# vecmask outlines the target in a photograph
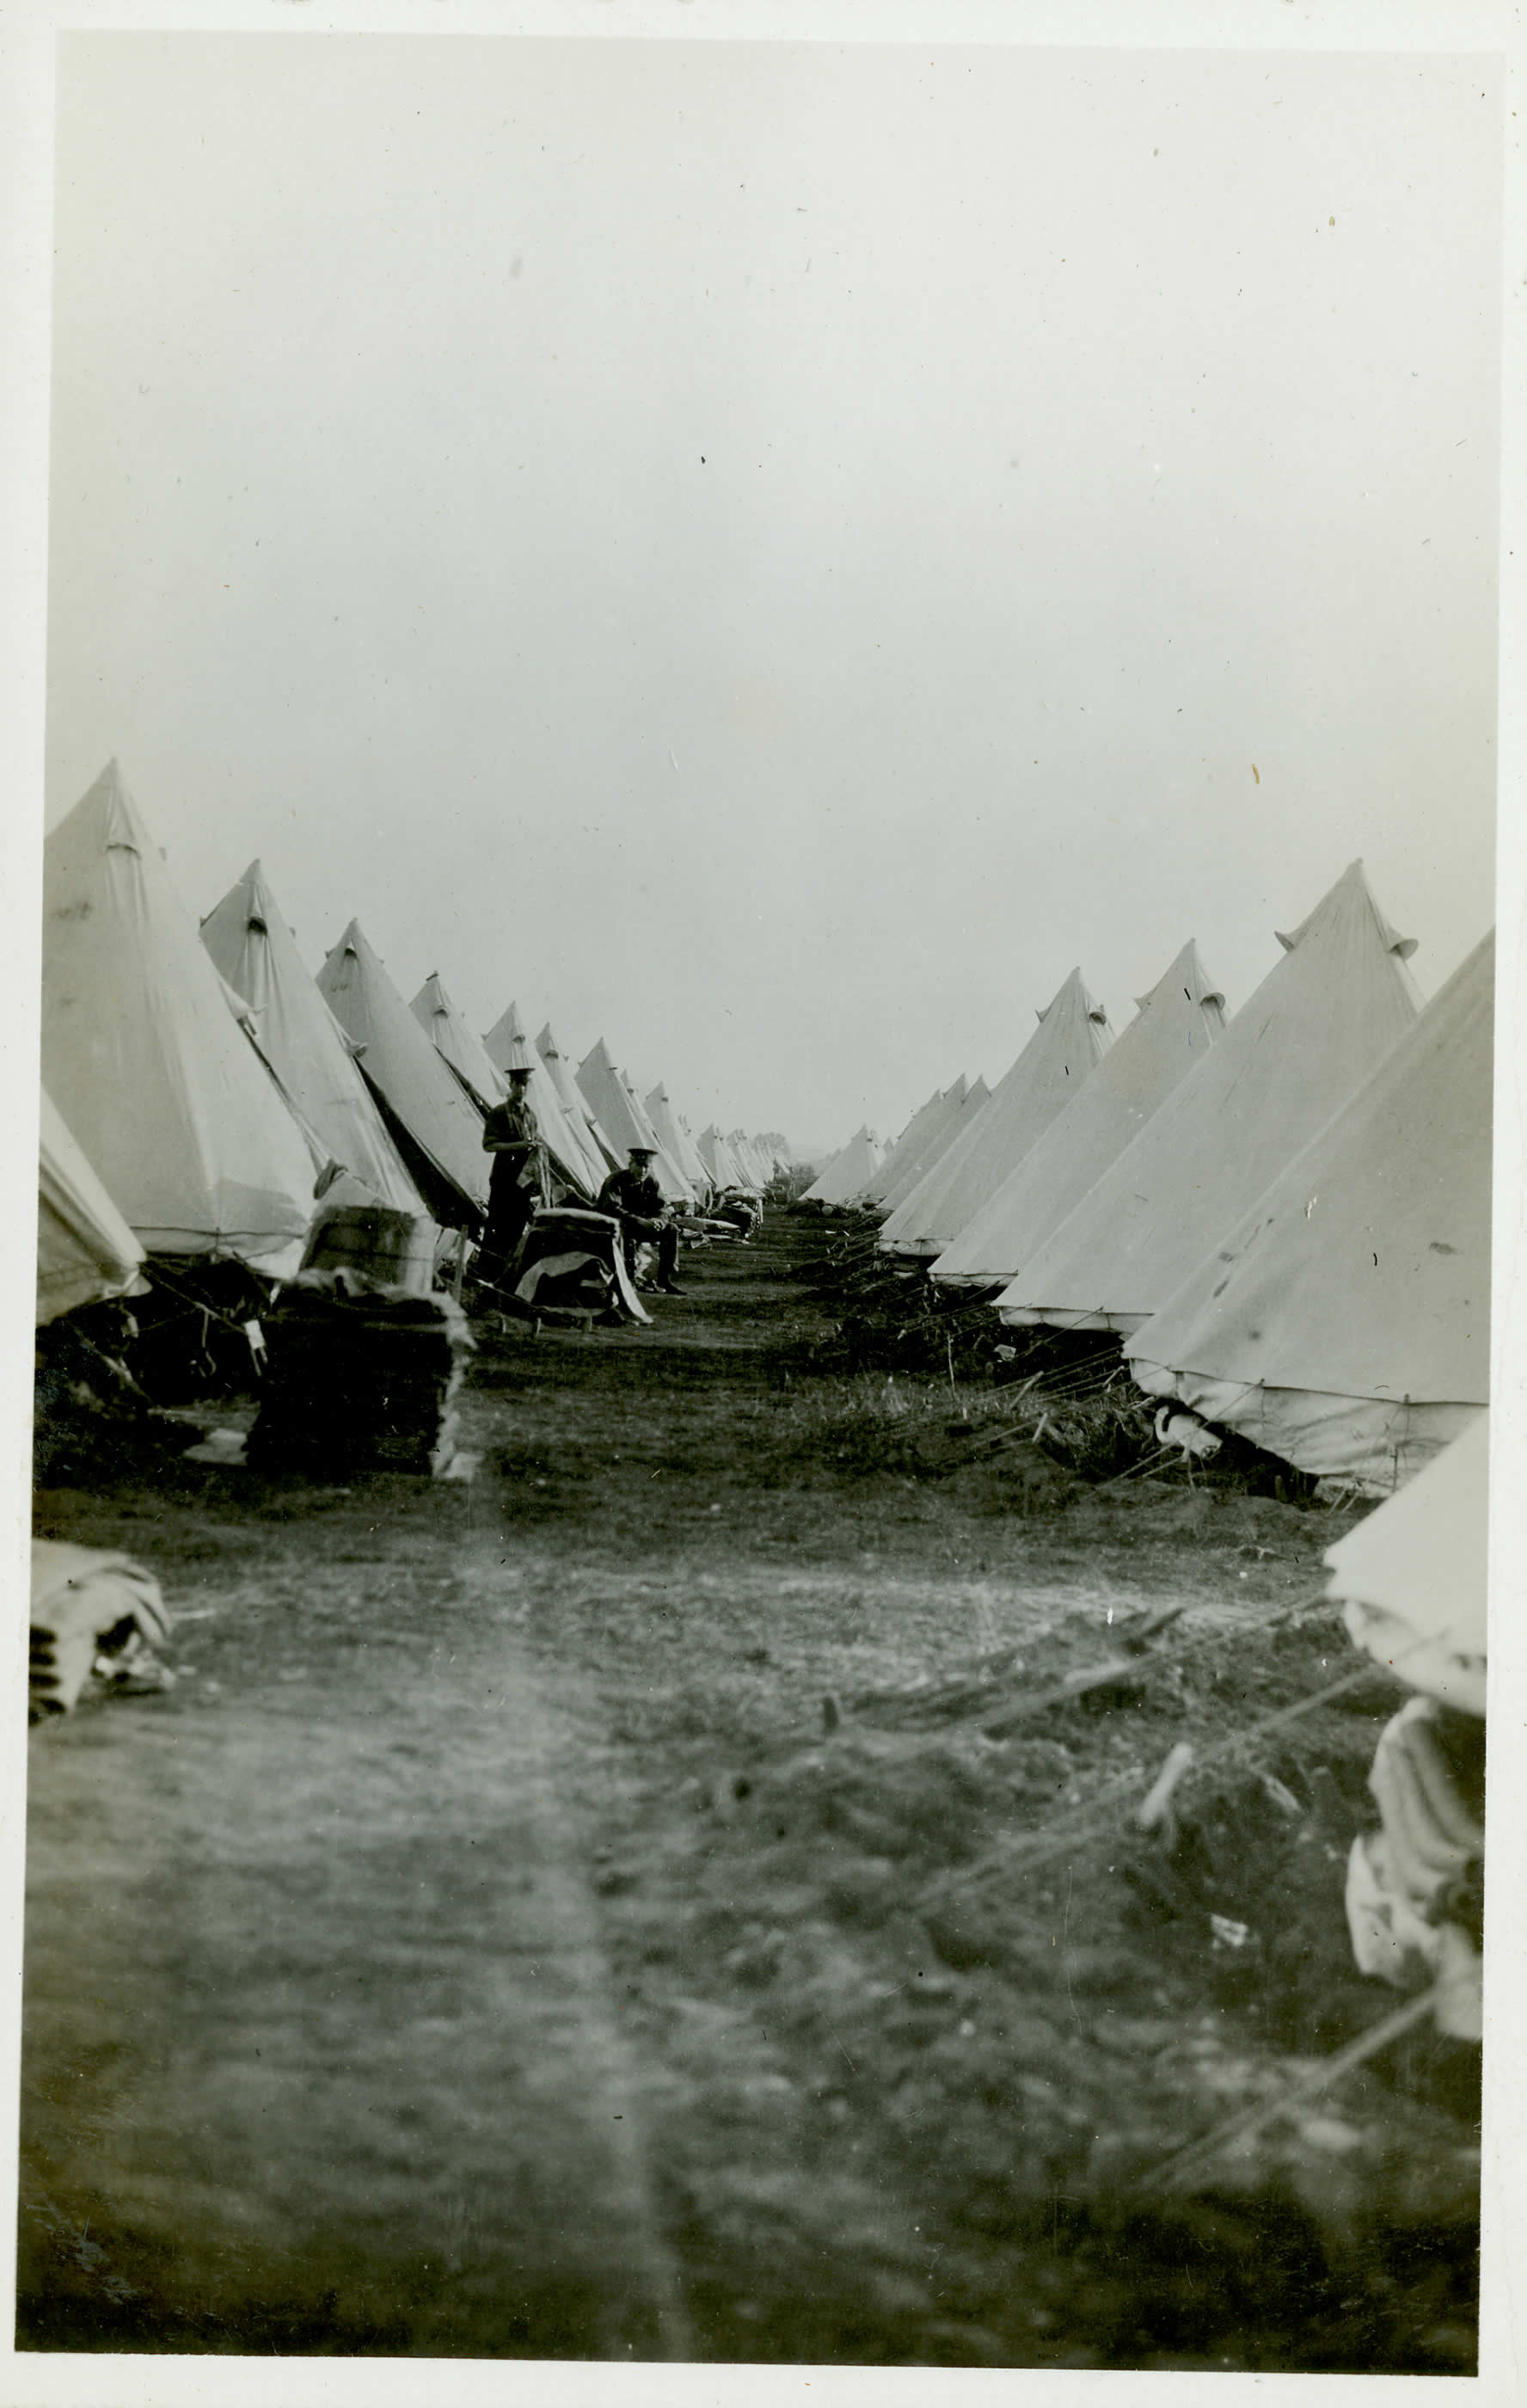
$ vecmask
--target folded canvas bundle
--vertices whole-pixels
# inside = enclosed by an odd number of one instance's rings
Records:
[[[126,1555],[37,1540],[32,1546],[30,1624],[29,1719],[72,1711],[93,1670],[99,1669],[109,1678],[120,1670],[143,1670],[146,1652],[168,1638],[170,1623],[156,1579]]]
[[[1369,1784],[1380,1811],[1381,1828],[1354,1840],[1349,1861],[1346,1905],[1355,1960],[1363,1972],[1405,1988],[1420,1974],[1443,1985],[1435,2017],[1440,2027],[1456,2037],[1478,2040],[1482,2030],[1477,1920],[1483,1830],[1461,1791],[1455,1767],[1443,1744],[1442,1716],[1447,1710],[1418,1694],[1392,1717],[1379,1739]]]

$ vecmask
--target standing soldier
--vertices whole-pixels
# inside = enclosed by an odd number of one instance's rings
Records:
[[[627,1267],[635,1282],[636,1245],[641,1241],[654,1243],[658,1252],[658,1287],[666,1294],[678,1295],[684,1293],[675,1277],[678,1247],[678,1226],[649,1168],[655,1149],[635,1145],[630,1149],[628,1166],[611,1172],[600,1189],[596,1209],[614,1216],[620,1223]]]
[[[494,1284],[505,1275],[537,1206],[549,1202],[545,1150],[529,1091],[534,1069],[523,1039],[517,1039],[507,1076],[511,1084],[508,1097],[491,1109],[484,1122],[482,1144],[492,1154],[487,1226],[478,1254],[478,1278],[485,1283]]]

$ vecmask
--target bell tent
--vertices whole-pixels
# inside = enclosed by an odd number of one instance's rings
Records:
[[[953,1117],[940,1127],[913,1159],[905,1163],[888,1184],[882,1177],[877,1180],[877,1199],[882,1211],[890,1215],[960,1140],[988,1102],[991,1092],[984,1078],[979,1075],[966,1092]]]
[[[997,1301],[1005,1322],[1131,1331],[1160,1308],[1414,1022],[1420,998],[1406,962],[1415,944],[1395,935],[1377,909],[1359,861],[1351,865],[1294,933],[1279,937],[1283,956],[1207,1051],[1063,1221],[1031,1256]]]
[[[609,1170],[621,1166],[624,1158],[603,1130],[578,1085],[568,1060],[558,1048],[549,1022],[535,1039],[535,1050],[551,1080],[570,1127],[580,1140],[597,1175],[592,1192],[596,1191]],[[491,1032],[487,1041],[492,1048],[496,1032]]]
[[[664,1197],[673,1201],[687,1199],[687,1189],[678,1172],[666,1161],[651,1126],[630,1087],[617,1068],[602,1038],[578,1068],[576,1083],[622,1163],[632,1148],[644,1147],[654,1151],[653,1174]]]
[[[702,1134],[697,1143],[701,1157],[711,1176],[714,1186],[719,1191],[741,1191],[747,1183],[718,1125],[712,1123]]]
[[[1007,1282],[1088,1191],[1223,1030],[1223,996],[1206,979],[1192,939],[1147,996],[1138,999],[1137,1014],[1060,1114],[1053,1120],[1004,1182],[931,1268],[935,1280],[954,1286],[988,1286]]]
[[[1038,1027],[980,1111],[897,1207],[880,1230],[881,1251],[926,1260],[942,1253],[1009,1175],[1092,1071],[1109,1043],[1106,1014],[1090,996],[1078,968],[1072,970],[1049,1005],[1038,1012]]]
[[[357,1049],[365,1078],[384,1108],[410,1171],[435,1219],[448,1227],[476,1226],[484,1217],[491,1161],[482,1145],[482,1116],[415,1019],[354,919],[323,963],[316,983]]]
[[[948,1089],[937,1089],[914,1114],[896,1139],[885,1150],[868,1200],[878,1204],[901,1172],[917,1161],[933,1145],[939,1132],[952,1128],[958,1119],[968,1089],[963,1073]]]
[[[1486,1713],[1486,1691],[1490,1421],[1482,1412],[1410,1481],[1326,1551],[1327,1593],[1344,1605],[1344,1618],[1352,1641],[1412,1687],[1478,1716]]]
[[[147,1254],[238,1258],[271,1278],[292,1277],[298,1266],[314,1209],[315,1165],[303,1133],[230,1010],[223,984],[113,761],[44,844],[42,1076],[75,1139]]]
[[[475,1105],[484,1115],[507,1095],[507,1080],[450,997],[438,972],[432,971],[409,1006],[410,1011]]]
[[[44,1088],[40,1099],[38,1202],[36,1322],[39,1326],[80,1307],[137,1291],[144,1253]]]
[[[221,978],[255,1014],[260,1047],[287,1093],[332,1157],[383,1206],[422,1219],[427,1211],[358,1067],[355,1046],[336,1020],[302,961],[292,933],[257,860],[201,924],[201,940]]]
[[[1463,1428],[1489,1398],[1490,1348],[1493,938],[1484,939],[1358,1089],[1124,1348],[1135,1380],[1149,1393],[1174,1397],[1311,1474],[1345,1477],[1373,1494],[1391,1491]]]
[[[709,1172],[674,1107],[664,1085],[660,1082],[644,1099],[644,1109],[657,1137],[668,1155],[685,1178],[696,1200],[704,1200],[712,1185]]]
[[[863,1125],[830,1162],[802,1199],[830,1204],[851,1204],[863,1198],[879,1166],[879,1150],[867,1125]]]

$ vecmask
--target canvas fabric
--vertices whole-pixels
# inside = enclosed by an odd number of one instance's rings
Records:
[[[357,1064],[355,1049],[303,963],[293,934],[257,860],[201,924],[201,941],[226,985],[254,1015],[260,1049],[295,1107],[332,1159],[341,1165],[364,1194],[392,1211],[427,1220],[427,1209],[400,1155]]]
[[[1092,1073],[1111,1041],[1105,1015],[1086,989],[1079,969],[1074,969],[1039,1014],[1035,1032],[980,1111],[894,1209],[882,1228],[879,1243],[884,1252],[927,1259],[942,1254],[1023,1158]]]
[[[945,1283],[987,1285],[1010,1279],[1144,1126],[1164,1099],[1224,1031],[1223,996],[1206,978],[1195,944],[1190,939],[1149,994],[1138,1000],[1137,1016],[1106,1052],[1093,1071],[986,1203],[934,1264],[931,1276]]]
[[[1406,1484],[1325,1552],[1328,1594],[1342,1604],[1353,1641],[1413,1687],[1473,1713],[1484,1714],[1486,1699],[1490,1416],[1477,1410],[1463,1432]]]
[[[695,1200],[702,1202],[710,1191],[711,1176],[664,1088],[660,1082],[643,1101],[646,1113],[665,1153],[683,1175]]]
[[[644,1111],[627,1081],[617,1068],[602,1038],[577,1070],[577,1085],[624,1164],[633,1147],[648,1147],[654,1151],[653,1175],[668,1201],[692,1201],[685,1180],[667,1158]]]
[[[46,1088],[40,1097],[37,1246],[35,1320],[39,1326],[79,1307],[140,1290],[143,1250],[72,1135]]]
[[[229,1008],[221,982],[114,761],[44,844],[42,1078],[79,1147],[148,1254],[239,1258],[270,1277],[286,1278],[296,1270],[314,1208],[314,1164],[303,1134]]]
[[[1473,953],[1352,1096],[1125,1347],[1134,1377],[1150,1393],[1174,1395],[1309,1471],[1350,1477],[1370,1489],[1390,1490],[1413,1472],[1489,1397],[1494,943],[1489,937]]]
[[[882,1168],[892,1161],[914,1129],[925,1124],[931,1112],[935,1111],[942,1099],[944,1090],[936,1087],[931,1096],[916,1109],[894,1137],[887,1142],[882,1154]]]
[[[808,1189],[803,1200],[839,1204],[859,1201],[864,1195],[878,1168],[878,1149],[867,1125],[861,1127]]]
[[[357,1049],[366,1078],[414,1146],[434,1184],[428,1198],[435,1219],[453,1226],[476,1223],[486,1210],[491,1162],[482,1146],[482,1116],[412,1014],[356,921],[352,921],[326,958],[316,982]]]
[[[771,1163],[756,1137],[743,1137],[742,1141],[742,1167],[747,1172],[757,1195],[763,1195],[768,1184],[768,1175],[771,1171]]]
[[[951,1133],[959,1121],[969,1088],[963,1073],[948,1089],[936,1090],[920,1108],[895,1140],[886,1148],[868,1199],[872,1203],[883,1203],[890,1189],[903,1173],[926,1155],[941,1135]]]
[[[570,1128],[578,1139],[589,1160],[591,1175],[590,1195],[594,1194],[608,1170],[623,1160],[600,1126],[576,1082],[571,1066],[557,1045],[549,1022],[535,1039],[535,1050],[551,1080]],[[492,1032],[487,1041],[492,1045]]]
[[[437,971],[432,973],[408,1006],[414,1017],[469,1095],[485,1113],[507,1094],[507,1081],[451,1000]]]
[[[880,1209],[888,1214],[895,1211],[919,1183],[950,1150],[984,1109],[992,1092],[980,1075],[968,1089],[954,1117],[939,1129],[913,1159],[906,1163],[888,1185],[883,1179],[877,1182]]]
[[[721,1189],[743,1189],[747,1183],[740,1167],[735,1161],[728,1142],[717,1125],[713,1124],[701,1135],[698,1144],[702,1158],[711,1171],[717,1187]]]
[[[1372,897],[1361,863],[1352,864],[1297,930],[1279,938],[1284,954],[1216,1042],[1177,1084],[1077,1206],[1029,1258],[997,1301],[1004,1322],[1133,1330],[1165,1303],[1414,1023],[1420,999],[1406,963],[1413,942],[1396,936]]]
[[[738,1173],[737,1182],[746,1193],[756,1197],[761,1193],[764,1181],[749,1139],[745,1131],[738,1129],[727,1134],[726,1146]]]
[[[696,1200],[693,1183],[688,1172],[670,1151],[657,1129],[630,1073],[621,1068],[617,1073],[633,1111],[640,1124],[649,1131],[649,1141],[658,1149],[652,1170],[668,1202],[689,1206]]]
[[[702,1179],[706,1196],[712,1194],[716,1183],[710,1167],[706,1162],[686,1116],[680,1112],[676,1112],[675,1117],[682,1134],[688,1155],[694,1163]]]

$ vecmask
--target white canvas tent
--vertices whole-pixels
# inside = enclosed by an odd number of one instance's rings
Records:
[[[1483,1716],[1486,1703],[1488,1524],[1489,1514],[1489,1414],[1479,1411],[1463,1431],[1414,1478],[1326,1552],[1328,1595],[1344,1602],[1347,1626],[1354,1641],[1409,1685],[1469,1713]]]
[[[1371,1492],[1391,1491],[1466,1426],[1489,1397],[1493,938],[1484,939],[1360,1087],[1124,1348],[1134,1377],[1148,1392],[1172,1396],[1312,1474],[1347,1477]]]
[[[914,1113],[897,1138],[885,1149],[868,1201],[882,1202],[886,1193],[900,1173],[921,1156],[941,1131],[952,1128],[961,1112],[969,1087],[963,1073],[949,1088],[935,1090]]]
[[[740,1141],[742,1156],[748,1174],[757,1192],[761,1194],[768,1182],[771,1167],[756,1136],[749,1132],[740,1131],[736,1134]]]
[[[828,1152],[813,1166],[815,1182],[819,1182],[829,1175],[847,1152],[850,1140]],[[800,1200],[806,1200],[812,1191],[808,1188],[804,1191]],[[706,1143],[710,1134],[708,1130],[701,1140],[702,1145]]]
[[[744,1191],[747,1182],[719,1125],[713,1123],[702,1134],[697,1141],[700,1154],[718,1190]]]
[[[724,1157],[731,1169],[731,1184],[745,1193],[752,1193],[756,1183],[740,1150],[741,1131],[724,1133],[721,1141],[724,1151]]]
[[[710,1174],[675,1108],[664,1085],[660,1082],[644,1100],[644,1109],[661,1144],[685,1178],[697,1202],[706,1198],[712,1183]]]
[[[600,1126],[578,1085],[570,1065],[558,1047],[549,1022],[535,1039],[535,1049],[552,1081],[567,1122],[580,1140],[597,1174],[593,1193],[609,1170],[621,1166],[624,1158]],[[518,1026],[518,1017],[512,1005],[508,1008]],[[492,1047],[496,1032],[491,1032],[488,1041]]]
[[[893,1139],[888,1140],[882,1152],[882,1167],[892,1162],[915,1129],[925,1125],[930,1114],[936,1109],[942,1098],[945,1090],[935,1087],[932,1094],[913,1111]]]
[[[882,1211],[889,1215],[904,1201],[961,1139],[989,1100],[991,1092],[983,1076],[977,1076],[952,1118],[940,1126],[912,1160],[906,1162],[888,1183],[882,1175],[877,1182],[877,1197]]]
[[[879,1166],[879,1149],[867,1124],[860,1128],[820,1174],[802,1200],[835,1204],[853,1203],[863,1198]]]
[[[657,1146],[658,1154],[653,1168],[661,1188],[672,1201],[692,1205],[697,1200],[697,1192],[688,1171],[667,1146],[653,1122],[630,1073],[622,1068],[617,1073],[633,1111],[640,1123],[651,1132],[651,1141]]]
[[[74,1138],[45,1087],[40,1097],[38,1199],[36,1321],[39,1326],[80,1307],[139,1290],[144,1252]]]
[[[326,957],[316,983],[356,1046],[366,1080],[382,1103],[413,1175],[435,1218],[449,1227],[475,1226],[485,1211],[491,1165],[482,1144],[482,1116],[435,1048],[387,974],[355,919]]]
[[[308,1142],[231,1012],[221,981],[113,761],[45,843],[41,1073],[65,1122],[139,1242],[149,1254],[237,1258],[274,1279],[294,1274],[314,1211],[315,1168]]]
[[[645,1113],[627,1082],[614,1064],[601,1038],[578,1069],[577,1085],[623,1163],[632,1147],[647,1147],[655,1152],[652,1172],[664,1197],[671,1201],[690,1200],[686,1182],[665,1156]]]
[[[1089,1190],[1223,1030],[1223,996],[1207,980],[1192,939],[1148,995],[1138,999],[1137,1014],[1064,1109],[1053,1120],[1004,1182],[932,1267],[935,1280],[952,1285],[990,1285],[1008,1281]]]
[[[330,1155],[381,1205],[423,1220],[428,1212],[358,1067],[355,1046],[335,1017],[306,967],[260,864],[256,860],[201,924],[201,940],[224,982],[255,1015],[260,1048],[293,1102]]]
[[[507,1082],[479,1039],[452,1002],[437,971],[432,971],[409,1006],[411,1013],[483,1115],[507,1095]]]
[[[926,1259],[939,1255],[1006,1179],[1088,1078],[1109,1042],[1106,1015],[1088,994],[1078,968],[1070,973],[1049,1003],[1038,1012],[1038,1026],[985,1106],[892,1211],[880,1231],[881,1251]]]
[[[1005,1322],[1131,1331],[1159,1309],[1413,1023],[1420,999],[1406,963],[1414,941],[1398,938],[1377,908],[1360,863],[1352,864],[1296,931],[1278,938],[1285,953],[1213,1046],[1183,1079],[1075,1209],[1026,1262],[997,1302]]]
[[[750,1140],[744,1130],[738,1128],[727,1134],[727,1146],[739,1173],[741,1182],[747,1192],[755,1196],[761,1193],[764,1181],[753,1153]]]
[[[687,1144],[705,1175],[707,1187],[713,1187],[715,1183],[710,1168],[700,1149],[700,1141],[695,1136],[686,1115],[680,1112],[676,1115]]]

